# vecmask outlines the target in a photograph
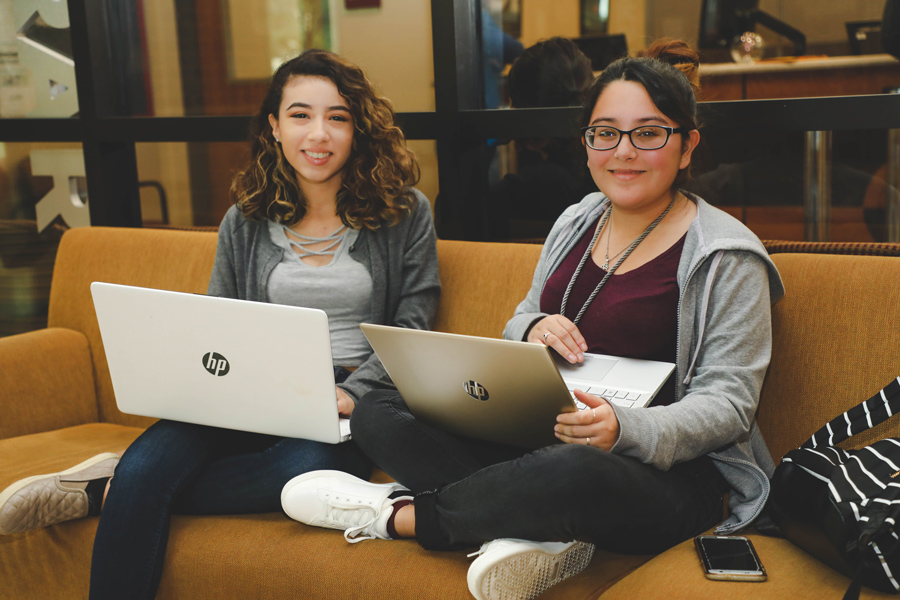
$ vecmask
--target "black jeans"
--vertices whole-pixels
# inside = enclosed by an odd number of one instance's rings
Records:
[[[517,538],[539,541],[588,540],[607,550],[623,553],[656,553],[704,531],[723,519],[723,495],[728,486],[707,456],[662,471],[637,460],[581,445],[558,444],[532,451],[455,436],[416,420],[397,391],[376,391],[362,397],[352,415],[351,426],[355,442],[382,469],[416,494],[415,505],[417,540],[426,549],[447,549],[476,545],[496,538]]]

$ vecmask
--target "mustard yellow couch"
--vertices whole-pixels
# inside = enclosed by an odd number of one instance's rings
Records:
[[[122,451],[151,421],[117,411],[89,291],[89,283],[96,280],[191,292],[205,291],[214,256],[215,233],[144,229],[87,228],[68,231],[61,240],[53,276],[47,329],[0,339],[0,489],[21,477],[60,470],[102,451]],[[773,245],[771,251],[787,285],[787,297],[775,307],[773,361],[764,387],[759,419],[775,458],[796,446],[830,417],[867,397],[900,372],[900,258],[809,253],[833,250],[900,254],[896,245]],[[425,552],[413,541],[372,541],[348,546],[339,532],[302,526],[279,514],[220,517],[174,517],[159,599],[403,598],[468,599],[465,552]],[[544,593],[544,598],[590,599],[703,598],[839,598],[849,581],[784,540],[751,534],[770,576],[766,583],[724,583],[705,580],[689,541],[656,556],[626,556],[598,551],[589,569]],[[466,334],[496,336],[528,287],[540,246],[440,241],[439,253],[443,293],[436,329]],[[22,534],[0,537],[0,598],[68,599],[87,598],[91,550],[97,519],[90,518]],[[867,438],[885,437],[900,428],[896,422],[876,429]],[[879,596],[864,590],[863,597]]]

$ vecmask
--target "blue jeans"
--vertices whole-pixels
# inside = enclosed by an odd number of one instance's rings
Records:
[[[90,596],[92,600],[153,598],[160,583],[171,514],[218,515],[281,511],[280,496],[284,484],[295,476],[312,470],[333,469],[345,471],[366,479],[371,475],[371,463],[352,441],[334,445],[306,440],[276,437],[171,421],[159,421],[145,431],[125,452],[115,471],[95,538],[91,569]]]
[[[416,420],[397,391],[375,391],[363,396],[350,419],[354,439],[378,466],[415,493],[416,540],[426,549],[447,549],[477,545],[496,538],[518,538],[539,541],[591,540],[601,548],[620,553],[656,553],[706,530],[722,519],[726,483],[707,456],[677,465],[665,472],[635,460],[583,445],[557,444],[531,451],[455,436]]]

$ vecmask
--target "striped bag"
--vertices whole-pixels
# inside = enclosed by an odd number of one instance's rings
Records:
[[[771,518],[787,538],[811,554],[852,579],[844,600],[858,598],[861,584],[883,592],[900,593],[900,541],[894,527],[900,518],[900,438],[887,438],[857,450],[842,450],[837,444],[886,420],[900,411],[900,376],[874,396],[829,422],[798,449],[789,452],[775,471],[768,507]]]

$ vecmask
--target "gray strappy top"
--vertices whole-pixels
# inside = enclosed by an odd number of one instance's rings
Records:
[[[334,364],[347,367],[360,366],[373,352],[359,327],[360,323],[371,319],[372,278],[365,266],[352,258],[349,251],[358,236],[358,231],[343,227],[324,238],[304,238],[291,231],[292,238],[288,238],[284,225],[269,221],[269,233],[273,243],[285,250],[282,260],[275,268],[266,284],[269,300],[274,303],[322,309],[328,314]],[[300,258],[308,255],[333,256],[331,262],[322,266],[310,266]],[[330,241],[323,249],[311,251],[304,246],[317,244]]]

